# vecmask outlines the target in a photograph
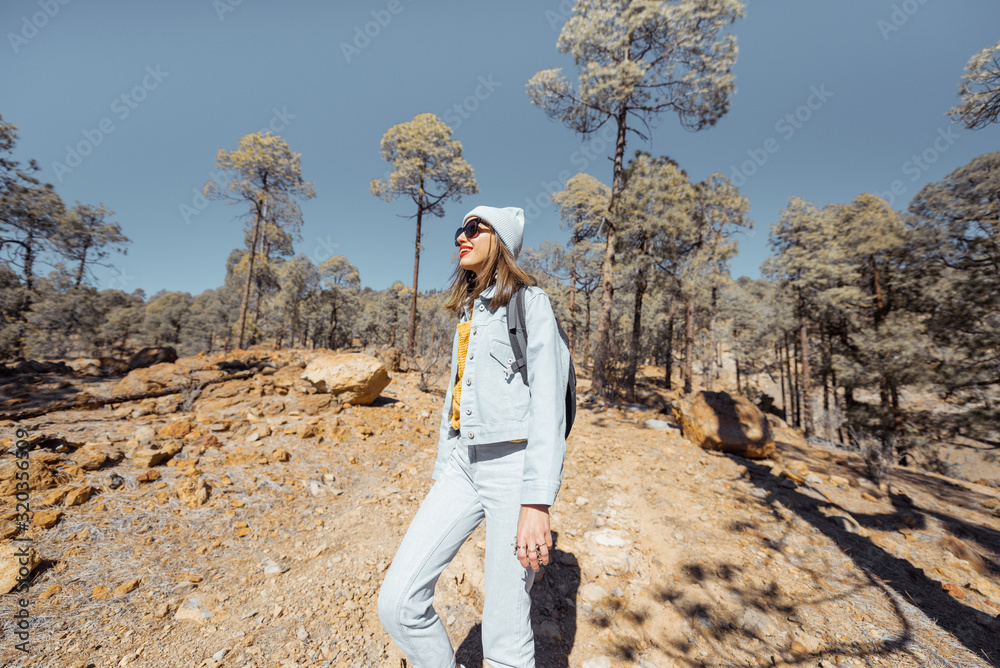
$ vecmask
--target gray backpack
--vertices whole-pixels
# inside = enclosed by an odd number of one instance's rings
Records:
[[[512,369],[519,372],[526,387],[528,382],[526,353],[527,345],[527,335],[525,323],[525,286],[521,285],[511,298],[507,308],[507,324],[509,332],[509,338],[513,351],[514,361],[512,365]],[[570,358],[569,369],[565,399],[566,407],[566,430],[565,437],[569,436],[576,415],[576,376],[573,362]],[[558,331],[564,343],[568,346],[568,338],[562,326],[557,322]]]

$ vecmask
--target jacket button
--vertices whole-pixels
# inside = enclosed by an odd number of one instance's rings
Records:
[[[467,415],[471,415],[472,412],[471,409],[466,409],[466,413]]]
[[[466,382],[466,386],[471,385],[471,379],[467,379]]]
[[[470,431],[469,433],[468,431],[468,437],[469,439],[473,439],[474,437],[474,433]]]
[[[476,334],[477,330],[477,328],[473,328],[472,333],[474,335]]]
[[[485,306],[481,304],[479,306],[479,311],[483,311],[485,310]]]
[[[508,362],[509,365],[511,365],[513,364],[514,360],[513,358],[508,358],[507,362]]]

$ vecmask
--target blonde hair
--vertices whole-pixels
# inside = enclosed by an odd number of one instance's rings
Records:
[[[485,266],[478,275],[457,265],[453,274],[448,296],[445,306],[447,310],[459,312],[463,309],[471,309],[474,302],[490,285],[496,284],[496,290],[491,299],[491,308],[506,306],[513,295],[521,285],[530,286],[538,285],[536,279],[518,266],[513,256],[492,228],[490,232],[495,238],[496,243],[491,243],[491,250]]]

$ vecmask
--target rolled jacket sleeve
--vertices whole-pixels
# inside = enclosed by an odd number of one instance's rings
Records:
[[[529,289],[525,301],[527,340],[527,361],[530,396],[527,443],[523,467],[521,503],[552,505],[560,487],[566,450],[565,433],[566,410],[565,403],[569,360],[569,351],[559,333],[557,323],[548,296],[541,289]]]

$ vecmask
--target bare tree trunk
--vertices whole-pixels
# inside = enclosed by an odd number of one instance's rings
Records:
[[[585,295],[586,315],[584,332],[585,330],[586,335],[584,339],[584,365],[586,366],[590,364],[591,316],[591,292],[586,292]]]
[[[84,245],[83,252],[76,274],[75,281],[75,287],[80,287],[85,270],[86,258],[90,244],[89,242]]]
[[[693,296],[689,296],[686,301],[685,306],[684,360],[682,372],[684,385],[683,390],[685,394],[691,393],[693,389],[693,358],[694,336],[694,313]]]
[[[614,218],[614,209],[623,187],[623,157],[625,148],[627,123],[626,114],[627,110],[623,107],[617,117],[617,134],[613,170],[612,196],[605,222],[607,233],[607,240],[602,270],[602,300],[598,326],[598,342],[593,373],[593,387],[598,394],[606,398],[609,391],[609,376],[613,352],[611,344],[611,325],[614,287],[613,280],[613,268],[615,256],[616,230],[616,222]]]
[[[635,389],[638,358],[641,342],[641,321],[642,303],[646,285],[644,272],[640,272],[636,285],[634,300],[633,319],[628,367],[625,382],[626,397],[628,402],[635,402]]]
[[[798,416],[797,374],[795,366],[795,359],[790,349],[789,337],[787,332],[783,333],[784,347],[784,353],[788,371],[790,411],[787,416],[787,422],[793,426],[799,427]]]
[[[568,343],[571,359],[575,356],[577,325],[576,327],[575,307],[576,295],[577,291],[576,284],[576,276],[575,269],[570,271],[569,279],[570,279],[568,294],[568,305],[570,317],[569,330],[567,333]]]
[[[802,416],[806,438],[812,436],[814,432],[810,399],[811,381],[809,358],[808,323],[806,312],[805,303],[800,291],[799,335],[800,341],[799,346],[801,357],[801,394]]]
[[[781,390],[782,409],[785,413],[786,420],[789,414],[788,407],[788,398],[786,392],[785,374],[786,374],[784,359],[781,353],[781,348],[780,344],[776,344],[775,348],[775,352],[777,359]]]
[[[419,262],[421,243],[421,233],[423,206],[423,201],[418,202],[418,209],[416,221],[415,258],[414,263],[413,286],[413,292],[411,298],[407,350],[408,356],[412,357],[415,352],[417,301]]]
[[[793,336],[791,343],[791,363],[794,373],[793,379],[794,383],[795,411],[795,423],[798,428],[802,428],[802,395],[801,390],[802,386],[801,379],[801,372],[799,350],[799,342],[797,338]]]
[[[674,326],[676,303],[676,297],[671,297],[669,311],[667,330],[666,358],[665,363],[665,388],[668,390],[672,389],[673,356]]]
[[[335,295],[332,304],[327,340],[327,347],[332,350],[334,347],[334,335],[337,325],[337,314],[336,297]]]
[[[247,272],[240,309],[239,324],[237,342],[237,349],[243,349],[246,318],[252,280],[256,249],[259,238],[261,221],[266,207],[266,199],[259,202],[257,209],[257,214],[254,227],[254,232]]]

